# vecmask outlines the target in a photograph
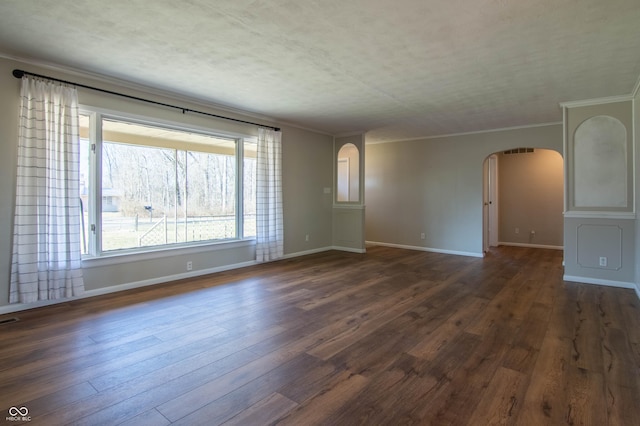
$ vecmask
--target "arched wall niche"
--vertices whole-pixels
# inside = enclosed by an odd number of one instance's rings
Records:
[[[616,209],[625,208],[629,205],[628,194],[628,176],[627,129],[621,121],[614,117],[606,115],[599,115],[588,118],[577,127],[574,134],[573,155],[574,170],[573,183],[573,207],[580,209]]]
[[[336,177],[337,181],[336,202],[360,202],[360,152],[357,146],[352,143],[346,143],[340,147],[337,156],[337,162],[336,167],[337,173]]]
[[[357,134],[348,136],[338,137],[334,138],[334,204],[353,207],[364,205],[364,153],[365,147],[363,134]]]
[[[365,245],[364,220],[365,216],[364,193],[364,155],[365,147],[363,133],[348,136],[336,137],[334,141],[334,184],[335,192],[333,208],[333,244],[336,249],[361,253],[366,252]]]

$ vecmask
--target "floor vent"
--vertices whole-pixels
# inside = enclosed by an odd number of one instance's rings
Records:
[[[19,320],[20,319],[16,317],[12,317],[10,318],[0,319],[0,325],[10,324],[11,323],[18,322]]]

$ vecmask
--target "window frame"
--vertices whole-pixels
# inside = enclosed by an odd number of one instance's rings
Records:
[[[127,261],[166,257],[184,253],[194,253],[213,250],[230,249],[255,245],[255,236],[244,237],[244,147],[246,143],[257,143],[257,138],[253,135],[227,132],[212,128],[100,108],[86,105],[79,105],[79,115],[89,116],[89,174],[88,203],[87,253],[82,255],[82,261],[95,266],[117,262],[116,260]],[[102,250],[102,149],[103,139],[102,124],[104,119],[189,133],[234,140],[235,145],[235,238],[184,242],[106,251]]]

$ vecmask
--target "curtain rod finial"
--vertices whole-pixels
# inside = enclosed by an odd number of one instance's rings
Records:
[[[24,76],[25,72],[23,70],[15,69],[13,71],[13,76],[16,78],[22,78]]]

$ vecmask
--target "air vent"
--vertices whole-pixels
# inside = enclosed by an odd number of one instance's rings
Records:
[[[503,154],[507,155],[510,154],[515,154],[532,153],[534,152],[534,148],[518,148],[509,150],[503,152]]]
[[[12,318],[8,318],[0,319],[0,325],[10,324],[11,323],[17,322],[20,320],[16,317],[10,317]]]

